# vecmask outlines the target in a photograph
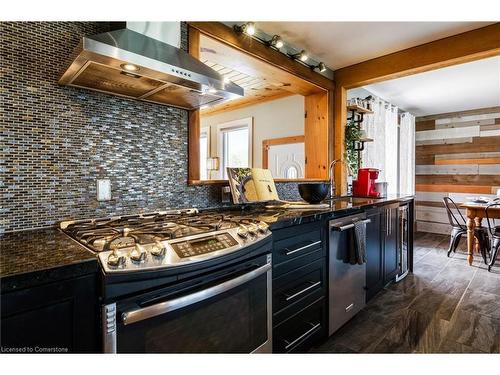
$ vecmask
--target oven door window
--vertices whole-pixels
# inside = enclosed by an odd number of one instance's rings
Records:
[[[210,298],[174,311],[125,325],[121,321],[117,328],[117,351],[124,353],[250,353],[263,344],[268,340],[267,307],[267,272],[242,285]]]

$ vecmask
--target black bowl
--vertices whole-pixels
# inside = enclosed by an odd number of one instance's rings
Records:
[[[322,202],[327,196],[329,191],[330,183],[304,183],[298,185],[298,189],[301,197],[307,202],[312,204],[316,204]]]

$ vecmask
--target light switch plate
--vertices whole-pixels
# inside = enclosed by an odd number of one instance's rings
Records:
[[[111,200],[111,187],[110,180],[108,179],[98,179],[97,182],[97,200],[100,201],[107,201]]]

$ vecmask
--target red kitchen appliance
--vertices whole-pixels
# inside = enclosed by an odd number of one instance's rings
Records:
[[[357,180],[353,180],[353,195],[359,197],[379,197],[380,193],[376,191],[376,180],[378,177],[380,170],[373,168],[359,168],[358,173]]]

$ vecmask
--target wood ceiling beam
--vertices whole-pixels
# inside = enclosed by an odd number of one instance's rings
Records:
[[[432,70],[449,66],[473,61],[489,57],[500,55],[500,22],[491,25],[452,36],[396,52],[336,70],[334,74],[336,84],[348,89]]]

